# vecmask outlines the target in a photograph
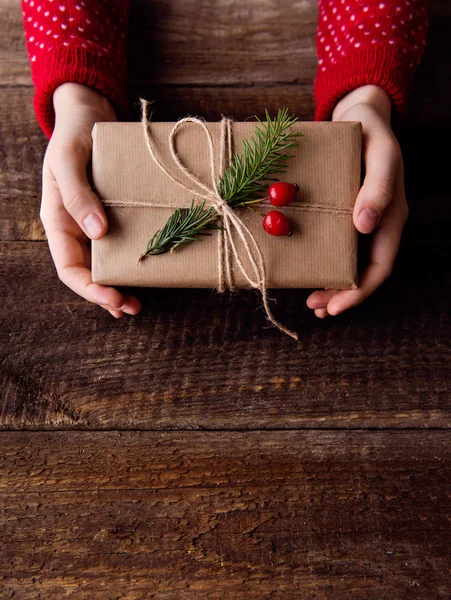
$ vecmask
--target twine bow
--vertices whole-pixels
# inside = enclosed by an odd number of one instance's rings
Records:
[[[223,292],[226,287],[233,288],[232,256],[244,277],[251,287],[260,291],[264,308],[269,321],[282,332],[297,340],[297,334],[286,328],[276,320],[270,309],[267,288],[267,279],[264,258],[257,241],[254,236],[234,209],[221,197],[216,180],[214,146],[211,134],[204,121],[195,117],[187,117],[180,120],[173,127],[168,138],[170,154],[174,162],[183,174],[203,191],[200,192],[174,177],[158,159],[152,147],[149,131],[149,123],[147,119],[147,111],[148,103],[145,99],[141,99],[142,117],[142,124],[147,148],[152,158],[162,171],[173,181],[194,195],[205,199],[210,200],[221,219],[223,228],[218,231],[218,270],[219,278],[217,290]],[[202,127],[207,139],[209,151],[211,186],[199,179],[195,174],[183,165],[175,150],[175,138],[177,131],[186,123],[193,123]],[[221,121],[220,152],[221,176],[224,172],[226,154],[230,163],[232,156],[232,120],[223,116]],[[245,253],[252,269],[247,268],[243,263],[237,250],[234,238],[234,232],[238,235],[243,245]]]

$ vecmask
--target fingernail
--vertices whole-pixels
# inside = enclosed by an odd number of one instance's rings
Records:
[[[358,222],[360,226],[364,231],[368,233],[372,231],[376,226],[378,221],[379,215],[374,209],[370,208],[366,208],[361,211],[358,217]]]
[[[98,215],[94,213],[90,213],[84,218],[83,222],[83,226],[86,233],[90,238],[96,238],[100,235],[103,228],[103,224],[101,219]]]

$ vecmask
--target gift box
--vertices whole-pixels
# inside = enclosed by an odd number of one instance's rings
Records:
[[[171,178],[168,173],[192,189],[194,183],[177,167],[167,142],[175,123],[152,122],[147,126],[154,154],[167,170],[166,174],[151,155],[141,123],[102,123],[95,124],[93,131],[92,173],[94,189],[104,204],[109,224],[108,232],[103,239],[92,241],[92,272],[94,283],[122,286],[216,288],[218,284],[218,255],[221,251],[218,237],[224,234],[219,230],[170,252],[138,261],[153,234],[164,226],[176,208],[191,206],[192,201],[199,202],[200,198]],[[247,208],[237,213],[261,251],[265,266],[266,288],[328,288],[349,289],[357,287],[357,231],[353,225],[352,211],[361,183],[361,124],[357,122],[296,122],[292,125],[293,131],[302,133],[280,179],[299,184],[299,191],[294,202],[280,209],[289,219],[295,232],[290,237],[273,237],[264,231],[261,214]],[[213,144],[210,148],[203,128],[188,122],[178,129],[174,142],[177,156],[196,178],[211,187],[211,151],[217,167],[222,159],[221,138],[223,131],[221,122],[205,122]],[[251,260],[242,238],[234,234],[236,255],[232,252],[226,257],[230,264],[234,287],[248,287],[249,283],[241,268],[237,268],[237,256],[245,269],[252,269]],[[241,153],[244,141],[252,137],[257,121],[233,122],[229,126],[233,152]],[[267,200],[253,206],[265,214],[273,208]]]

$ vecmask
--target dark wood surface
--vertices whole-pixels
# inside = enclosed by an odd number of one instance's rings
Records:
[[[379,600],[451,598],[449,503],[451,398],[449,369],[450,245],[449,153],[445,150],[451,135],[451,5],[445,0],[431,1],[429,43],[415,82],[408,119],[398,130],[404,154],[410,217],[392,278],[362,306],[341,316],[320,322],[305,308],[306,290],[273,292],[277,313],[301,335],[299,346],[267,326],[256,295],[248,291],[232,296],[199,290],[138,290],[145,308],[139,316],[118,321],[73,294],[56,277],[39,217],[41,163],[47,143],[33,116],[31,82],[18,0],[0,0],[0,445],[0,598],[179,599],[209,598]],[[155,119],[174,120],[189,113],[215,120],[225,111],[239,120],[286,104],[304,120],[313,117],[312,83],[316,67],[314,40],[317,1],[197,2],[134,0],[130,52],[130,103],[135,115],[138,95],[153,99]]]
[[[72,595],[81,598],[234,599],[341,598],[391,600],[401,598],[449,598],[449,552],[450,538],[448,482],[451,476],[448,433],[441,431],[356,432],[316,431],[266,432],[52,432],[27,432],[0,434],[4,457],[0,465],[0,505],[5,515],[1,534],[8,542],[0,547],[0,569],[5,597],[36,598],[60,598]]]

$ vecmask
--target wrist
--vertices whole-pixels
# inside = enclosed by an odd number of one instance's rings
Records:
[[[92,112],[98,115],[99,120],[116,120],[116,115],[113,107],[107,98],[95,90],[87,86],[72,82],[67,82],[57,87],[53,94],[53,104],[56,117],[60,114],[67,114],[68,110],[83,109],[88,109]]]
[[[339,100],[333,111],[332,120],[339,120],[344,113],[352,107],[358,105],[362,105],[369,106],[376,110],[385,121],[390,122],[392,105],[391,98],[381,87],[374,85],[366,85],[355,89]]]

